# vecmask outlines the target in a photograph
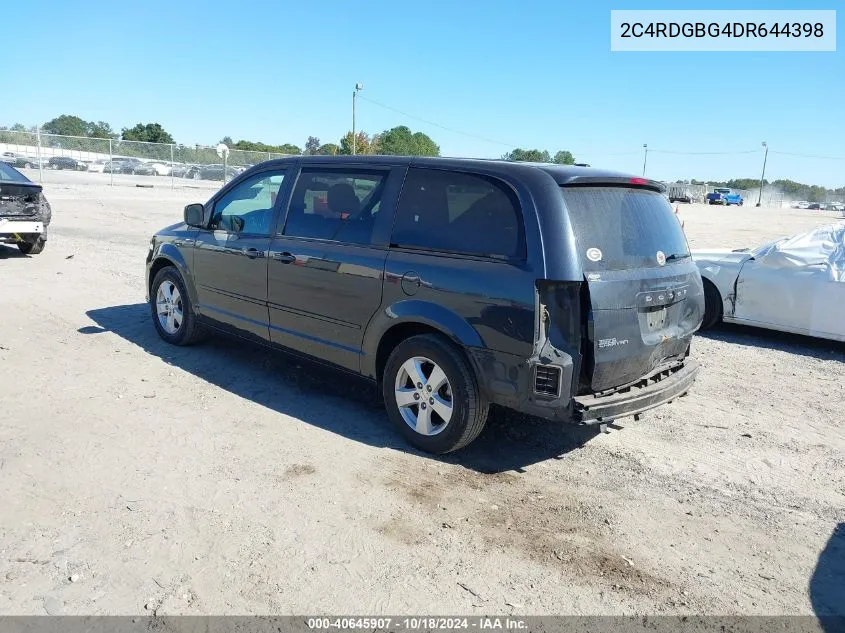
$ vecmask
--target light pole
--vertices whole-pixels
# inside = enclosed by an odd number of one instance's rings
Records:
[[[352,103],[352,155],[356,155],[356,107],[357,93],[364,88],[361,83],[356,83],[355,88],[353,92]]]
[[[643,144],[644,152],[643,174],[644,178],[646,173],[647,155],[647,144]]]
[[[763,141],[762,145],[765,150],[763,168],[761,177],[759,193],[758,202],[756,206],[760,208],[761,204],[763,186],[765,175],[765,170],[766,166],[768,149],[767,142]]]

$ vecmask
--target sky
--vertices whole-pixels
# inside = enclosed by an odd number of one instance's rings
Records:
[[[363,84],[357,108],[357,129],[373,134],[401,124],[430,135],[446,156],[498,157],[515,147],[573,151],[578,162],[640,174],[643,170],[644,144],[648,144],[647,176],[661,180],[759,178],[763,161],[762,140],[769,144],[766,179],[784,178],[831,187],[845,186],[845,46],[840,35],[837,52],[610,52],[610,9],[839,9],[837,31],[843,33],[841,0],[821,0],[808,7],[801,0],[688,3],[652,1],[433,0],[406,3],[387,0],[324,0],[166,1],[123,2],[45,0],[3,3],[4,24],[22,27],[3,30],[4,51],[19,51],[11,61],[27,76],[26,89],[9,91],[0,100],[0,125],[43,123],[63,113],[108,122],[116,129],[157,121],[181,143],[215,144],[223,137],[303,146],[309,135],[334,143],[352,127],[352,92],[357,81]]]

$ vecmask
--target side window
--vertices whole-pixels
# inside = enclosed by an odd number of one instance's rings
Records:
[[[516,197],[503,183],[479,175],[457,172],[411,168],[406,178],[394,223],[392,244],[406,247],[505,258],[522,258],[525,253],[522,217]]]
[[[283,235],[364,244],[370,244],[388,172],[384,170],[332,170],[316,168],[305,168],[301,172],[293,192]]]
[[[210,228],[216,230],[225,230],[230,232],[269,235],[272,231],[273,209],[275,201],[284,179],[285,172],[270,171],[257,174],[235,186],[215,203]]]

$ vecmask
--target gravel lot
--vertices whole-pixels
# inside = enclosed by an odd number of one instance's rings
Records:
[[[739,327],[726,327],[696,338],[693,351],[704,367],[691,395],[603,435],[496,411],[483,436],[466,451],[440,460],[408,450],[371,394],[353,380],[222,338],[188,350],[169,347],[156,336],[143,300],[143,264],[150,234],[180,218],[183,204],[205,199],[209,190],[66,184],[45,185],[55,215],[46,252],[31,259],[0,245],[0,482],[0,614],[145,614],[353,613],[366,614],[611,614],[632,613],[807,614],[845,610],[845,545],[836,525],[845,522],[845,346]],[[745,246],[830,221],[818,212],[680,205],[692,246]]]

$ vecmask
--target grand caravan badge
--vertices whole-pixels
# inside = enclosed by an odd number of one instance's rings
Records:
[[[615,338],[603,339],[598,340],[598,348],[605,348],[626,345],[629,343],[628,339],[619,339]]]

